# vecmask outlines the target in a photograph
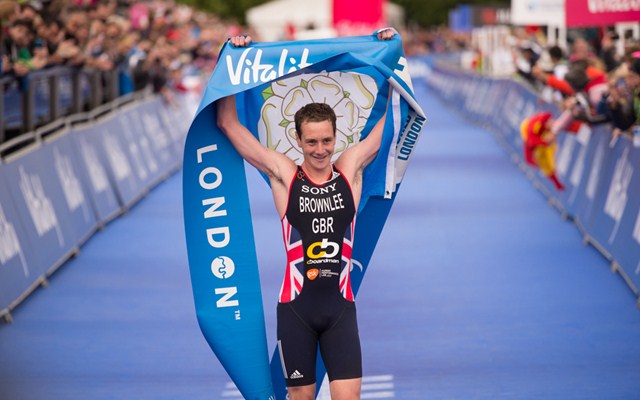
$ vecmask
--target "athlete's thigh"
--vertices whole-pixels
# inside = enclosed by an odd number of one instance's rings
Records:
[[[362,375],[362,369],[361,350],[357,322],[355,303],[348,302],[340,316],[339,320],[328,330],[320,335],[320,349],[322,356],[330,381],[338,379],[349,379],[360,378]]]
[[[288,387],[309,385],[316,382],[316,359],[318,344],[317,336],[301,319],[293,310],[288,303],[279,303],[277,309],[277,327],[278,349],[286,382]]]

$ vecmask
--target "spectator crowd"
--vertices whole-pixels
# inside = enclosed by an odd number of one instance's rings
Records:
[[[625,38],[623,47],[618,45],[618,41],[622,40],[616,32],[605,28],[598,31],[597,35],[574,36],[566,50],[556,45],[546,47],[540,42],[544,42],[544,36],[538,35],[520,38],[516,43],[514,55],[517,75],[539,92],[544,100],[557,103],[562,111],[555,121],[552,130],[555,135],[562,130],[576,132],[583,124],[592,125],[610,123],[613,128],[613,139],[617,140],[620,135],[634,136],[634,131],[640,133],[640,43],[632,38]]]
[[[35,71],[61,66],[98,71],[117,71],[120,95],[147,88],[170,97],[173,90],[186,90],[188,83],[205,81],[214,68],[219,50],[228,37],[248,31],[236,24],[170,0],[56,0],[28,1],[0,0],[0,47],[2,76],[20,79]],[[510,39],[512,59],[500,58],[501,62],[513,63],[506,70],[510,70],[540,93],[545,100],[557,102],[563,111],[554,124],[554,132],[579,129],[581,124],[612,123],[616,137],[640,129],[640,43],[628,39],[622,52],[616,32],[605,29],[600,30],[600,34],[589,37],[573,36],[567,49],[547,45],[541,30],[528,31],[513,27]],[[470,34],[458,33],[442,27],[430,29],[401,30],[407,55],[438,52],[455,52],[472,48]]]
[[[0,18],[3,22],[0,39],[1,69],[3,78],[10,77],[21,79],[33,72],[59,66],[102,71],[118,71],[120,95],[150,87],[155,92],[168,93],[167,89],[185,90],[185,76],[208,77],[215,65],[219,49],[227,37],[239,31],[239,27],[206,13],[195,11],[188,6],[176,4],[170,0],[136,1],[124,0],[60,0],[19,2],[2,0],[0,4]]]

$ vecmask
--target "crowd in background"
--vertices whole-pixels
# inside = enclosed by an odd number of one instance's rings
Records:
[[[56,66],[64,66],[104,71],[118,71],[120,95],[150,87],[153,91],[167,93],[166,89],[185,90],[191,81],[195,86],[207,79],[215,65],[219,50],[228,37],[241,33],[252,33],[237,24],[168,0],[135,1],[129,0],[57,0],[24,2],[0,0],[0,18],[3,22],[0,36],[1,69],[3,77],[12,76],[20,79],[32,72]],[[616,44],[619,39],[613,31],[600,30],[598,35],[572,36],[568,48],[547,45],[543,30],[514,29],[510,42],[512,56],[500,62],[513,64],[507,68],[540,92],[545,100],[558,102],[564,111],[561,128],[566,128],[576,121],[593,124],[611,122],[617,135],[634,131],[640,116],[640,44],[630,40],[622,53]],[[410,55],[437,52],[455,52],[471,48],[470,35],[440,27],[432,29],[401,29],[406,53]]]
[[[214,68],[220,47],[229,36],[241,31],[236,24],[224,21],[213,15],[195,11],[190,7],[176,4],[170,0],[159,0],[139,2],[127,0],[59,0],[20,2],[2,0],[0,4],[0,17],[3,21],[1,46],[2,62],[1,68],[3,77],[13,76],[19,79],[35,71],[57,66],[94,69],[101,71],[119,71],[120,95],[151,86],[154,92],[162,92],[168,88],[183,90],[186,81],[185,76],[208,76]]]
[[[544,100],[557,103],[563,111],[554,124],[554,133],[563,130],[575,131],[582,124],[594,125],[604,123],[612,124],[615,140],[622,134],[631,136],[640,129],[640,58],[640,43],[629,36],[624,39],[624,46],[618,46],[618,41],[622,40],[616,32],[606,28],[587,32],[575,32],[565,50],[557,45],[545,46],[545,36],[540,32],[519,35],[514,43],[514,65],[517,76],[538,91]]]

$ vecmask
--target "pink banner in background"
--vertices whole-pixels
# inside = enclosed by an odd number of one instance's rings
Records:
[[[566,27],[605,26],[623,22],[635,22],[640,21],[640,0],[566,0],[565,6],[566,22]]]
[[[387,0],[333,0],[333,26],[339,36],[368,35],[375,30],[386,26],[386,18],[384,14],[384,6]]]

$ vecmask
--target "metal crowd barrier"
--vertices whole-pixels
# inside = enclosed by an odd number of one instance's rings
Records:
[[[119,96],[119,75],[118,70],[102,71],[60,66],[33,72],[24,77],[17,78],[12,76],[7,76],[0,78],[0,144],[21,135],[31,132],[35,129],[53,122],[62,117],[94,109],[99,106],[115,99]]]
[[[50,276],[71,257],[75,255],[90,236],[130,208],[158,184],[180,168],[186,134],[195,110],[184,96],[178,95],[175,102],[168,102],[161,97],[137,92],[132,95],[119,97],[90,111],[59,119],[50,124],[19,136],[0,146],[0,151],[12,142],[23,141],[21,148],[0,158],[0,264],[0,321],[12,322],[11,311],[39,286],[46,286]],[[47,113],[56,115],[56,109]]]

